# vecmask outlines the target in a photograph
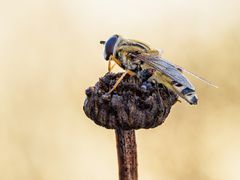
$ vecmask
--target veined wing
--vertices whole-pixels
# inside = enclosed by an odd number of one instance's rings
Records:
[[[183,85],[184,86],[188,87],[194,90],[195,89],[194,87],[180,71],[172,64],[167,61],[164,60],[158,56],[154,56],[146,54],[138,54],[140,55],[136,55],[135,57],[140,60],[152,67],[161,72],[168,77],[174,81]]]
[[[213,87],[218,88],[218,86],[209,81],[202,77],[198,75],[197,75],[194,73],[183,68],[178,65],[175,65],[176,67],[182,71],[187,73],[198,79],[207,84]]]
[[[152,61],[152,64],[157,64],[155,65],[161,66],[168,69],[169,67],[172,68],[172,67],[177,69],[183,72],[185,72],[200,80],[205,83],[213,87],[218,88],[218,86],[217,86],[211,82],[207,80],[200,76],[199,76],[192,72],[187,70],[180,66],[175,64],[170,63],[168,60],[164,59],[160,58],[162,57],[153,56],[145,54],[144,55],[140,55],[136,57],[139,58],[139,59],[144,61],[144,59],[148,59],[145,61]]]

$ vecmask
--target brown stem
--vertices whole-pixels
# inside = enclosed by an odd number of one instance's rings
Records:
[[[117,129],[115,130],[116,136],[116,141],[118,157],[119,171],[119,180],[136,180],[138,179],[137,166],[137,152],[135,136],[135,131],[133,130],[127,130]]]

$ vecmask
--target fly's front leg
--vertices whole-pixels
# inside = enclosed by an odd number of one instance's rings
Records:
[[[108,72],[111,72],[114,67],[116,64],[115,62],[112,66],[111,63],[112,60],[109,60],[108,67]]]
[[[123,79],[127,74],[132,75],[136,74],[135,73],[129,70],[126,70],[117,81],[109,92],[108,91],[109,94],[114,91]]]
[[[116,61],[115,61],[116,57],[114,60],[114,56],[110,56],[108,63],[108,72],[111,72],[115,65],[116,65]],[[111,61],[114,61],[115,63],[112,65],[111,66]]]
[[[111,67],[111,57],[108,61],[108,72],[111,72],[112,68]]]

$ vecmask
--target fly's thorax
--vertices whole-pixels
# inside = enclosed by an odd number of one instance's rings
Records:
[[[140,70],[141,70],[141,61],[137,60],[135,60],[132,58],[130,53],[126,51],[122,50],[121,50],[117,52],[116,57],[121,63],[121,67],[124,69],[129,70],[136,72]]]
[[[151,50],[150,46],[149,46],[146,44],[142,42],[135,40],[127,40],[127,41],[129,44],[130,45],[133,47],[134,47],[140,51],[140,53],[143,53]]]
[[[114,54],[116,55],[121,51],[125,52],[129,54],[133,54],[135,55],[148,52],[150,49],[151,48],[143,43],[141,43],[137,41],[132,40],[128,40],[121,38],[119,38],[119,40],[115,48],[114,49]]]
[[[142,69],[141,68],[142,61],[135,59],[134,56],[135,55],[143,53],[145,53],[150,50],[150,47],[145,44],[135,40],[130,40],[121,38],[114,49],[114,56],[122,63],[121,67],[124,69],[128,69],[133,71],[136,72]]]

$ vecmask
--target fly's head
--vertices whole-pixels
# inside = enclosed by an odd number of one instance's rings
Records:
[[[100,43],[105,45],[104,50],[104,59],[106,60],[110,60],[108,59],[112,56],[115,56],[116,54],[116,50],[118,49],[118,45],[119,46],[121,41],[123,40],[121,36],[117,35],[115,35],[111,36],[107,41],[100,41]]]

